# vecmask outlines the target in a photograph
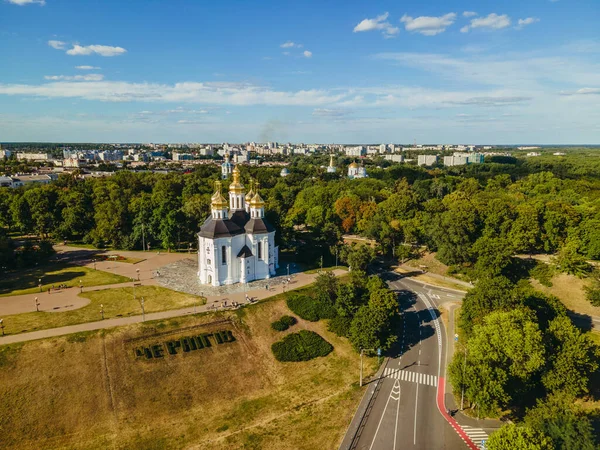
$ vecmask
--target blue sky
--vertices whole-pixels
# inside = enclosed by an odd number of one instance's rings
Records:
[[[600,143],[600,4],[598,0],[412,1],[301,1],[99,0],[0,0],[0,141],[159,142],[238,142],[253,141],[367,143],[528,143],[557,144]]]

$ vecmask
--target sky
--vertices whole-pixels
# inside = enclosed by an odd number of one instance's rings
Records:
[[[600,144],[600,2],[596,0],[528,0],[328,1],[88,0],[0,0],[0,142],[27,141],[82,142],[277,142],[332,143]]]

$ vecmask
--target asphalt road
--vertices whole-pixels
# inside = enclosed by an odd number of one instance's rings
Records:
[[[388,280],[391,288],[400,292],[400,304],[405,319],[399,334],[400,340],[396,353],[389,361],[383,373],[384,379],[361,433],[357,444],[354,448],[363,450],[430,449],[464,449],[469,448],[439,410],[437,404],[438,386],[440,377],[445,378],[446,357],[445,350],[445,338],[442,321],[437,319],[438,314],[436,306],[446,301],[460,301],[464,295],[451,290],[422,285],[416,282],[405,279]]]

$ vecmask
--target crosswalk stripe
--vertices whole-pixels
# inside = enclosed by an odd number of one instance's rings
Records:
[[[432,386],[436,387],[438,381],[437,376],[416,372],[406,370],[402,370],[390,368],[384,368],[383,376],[399,380],[426,385]],[[464,429],[466,433],[469,429],[468,427]]]

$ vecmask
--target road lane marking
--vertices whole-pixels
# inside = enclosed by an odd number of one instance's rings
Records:
[[[401,391],[400,384],[398,380],[396,380],[394,384],[394,388],[395,390],[396,386],[397,383],[398,393],[397,408],[394,435],[394,444],[393,449],[395,450],[396,448],[397,434],[398,425],[398,421],[400,405],[400,401]]]
[[[418,401],[418,392],[419,384],[417,384],[416,394],[415,401],[415,406],[414,425],[414,433],[413,444],[416,445],[416,439],[417,421]]]
[[[481,449],[483,448],[482,443],[483,440],[487,440],[488,435],[483,429],[470,427],[471,426],[462,425],[461,427],[470,439]]]
[[[402,381],[411,382],[433,387],[437,386],[437,377],[434,375],[426,374],[418,372],[414,372],[406,370],[395,369],[388,367],[384,369],[383,377],[390,378]]]
[[[389,403],[393,396],[394,390],[398,382],[397,380],[394,384],[394,385],[386,403],[379,422],[373,437],[373,440],[371,445],[368,450],[372,450],[379,430]]]

